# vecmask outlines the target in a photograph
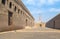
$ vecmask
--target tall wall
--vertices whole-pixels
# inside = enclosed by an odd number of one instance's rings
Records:
[[[34,19],[30,13],[27,9],[25,11],[24,8],[26,8],[26,7],[23,8],[23,7],[20,6],[21,5],[24,6],[24,5],[22,5],[22,3],[19,6],[18,1],[17,2],[13,0],[5,0],[5,4],[2,3],[2,0],[0,0],[0,31],[6,31],[6,30],[15,30],[15,29],[21,29],[21,28],[24,28],[25,26],[33,26],[34,25]],[[10,25],[9,25],[9,22],[11,21]],[[13,15],[11,16],[11,14]],[[10,2],[11,2],[11,5]],[[26,20],[28,20],[26,21]],[[28,12],[27,12],[28,11]],[[29,13],[28,12],[29,12]],[[9,13],[10,13],[10,14]],[[9,18],[10,17],[10,18]]]
[[[55,28],[60,29],[60,14],[59,14],[52,19],[46,23],[46,27],[53,28]]]

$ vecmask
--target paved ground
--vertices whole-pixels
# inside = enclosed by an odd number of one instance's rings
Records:
[[[9,32],[11,33],[0,34],[0,39],[60,39],[60,33],[56,32]]]
[[[33,28],[32,29],[28,29],[18,30],[15,31],[19,32],[60,32],[60,30],[56,29],[46,28]]]
[[[3,32],[0,33],[0,39],[60,39],[60,32],[58,32],[59,30],[49,29],[47,28],[47,29],[24,29],[24,30],[16,30],[16,32],[15,31]],[[26,30],[27,32],[25,32]],[[56,31],[55,33],[54,31]],[[43,30],[43,32],[42,31]],[[52,31],[50,32],[50,31]],[[47,29],[48,29],[48,30]]]

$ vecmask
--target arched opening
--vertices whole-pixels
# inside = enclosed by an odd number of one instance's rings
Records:
[[[15,5],[14,11],[16,11],[16,7]]]
[[[12,8],[12,2],[10,2],[9,7],[10,8]]]
[[[27,27],[27,22],[28,20],[26,18],[26,25]]]
[[[18,15],[20,13],[20,9],[18,9]]]
[[[42,27],[42,24],[40,24],[40,27]]]
[[[7,0],[2,0],[2,2],[5,6],[5,1]]]
[[[55,21],[53,21],[53,25],[54,27],[52,28],[55,28]]]
[[[9,11],[8,12],[8,24],[9,26],[12,25],[13,21],[12,20],[13,13]]]

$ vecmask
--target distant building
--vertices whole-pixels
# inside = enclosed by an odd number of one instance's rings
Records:
[[[60,29],[60,14],[59,14],[53,18],[46,23],[46,27],[51,28]]]
[[[38,27],[45,28],[45,23],[43,22],[36,22],[35,25],[35,27]]]
[[[32,26],[30,27],[34,26],[34,19],[32,15],[31,15],[29,11],[26,7],[22,2],[21,0],[0,0],[0,31],[4,31],[13,30],[24,28],[26,26]]]
[[[35,22],[35,27],[38,28],[38,27],[41,28],[39,27],[44,28],[45,28],[45,24],[42,20],[42,16],[40,12],[39,14],[38,17],[39,15],[38,20],[39,21]]]

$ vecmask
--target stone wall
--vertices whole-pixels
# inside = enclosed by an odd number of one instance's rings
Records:
[[[0,31],[6,31],[6,30],[16,30],[16,29],[21,29],[21,28],[24,28],[25,26],[34,26],[34,19],[30,13],[27,9],[26,10],[23,9],[23,7],[22,7],[13,0],[8,0],[9,1],[5,0],[5,4],[2,3],[2,0],[0,0]],[[25,6],[25,5],[22,5],[22,3],[21,4],[22,6]],[[24,7],[25,9],[26,7]],[[10,3],[12,3],[10,4]],[[9,14],[9,13],[11,13]],[[18,1],[17,2],[18,2]],[[27,11],[28,11],[28,12]],[[29,13],[28,12],[29,12]],[[27,21],[26,21],[27,20]],[[9,25],[10,24],[10,25]]]
[[[60,29],[60,14],[59,14],[52,19],[46,23],[46,27],[53,28],[55,28]]]

